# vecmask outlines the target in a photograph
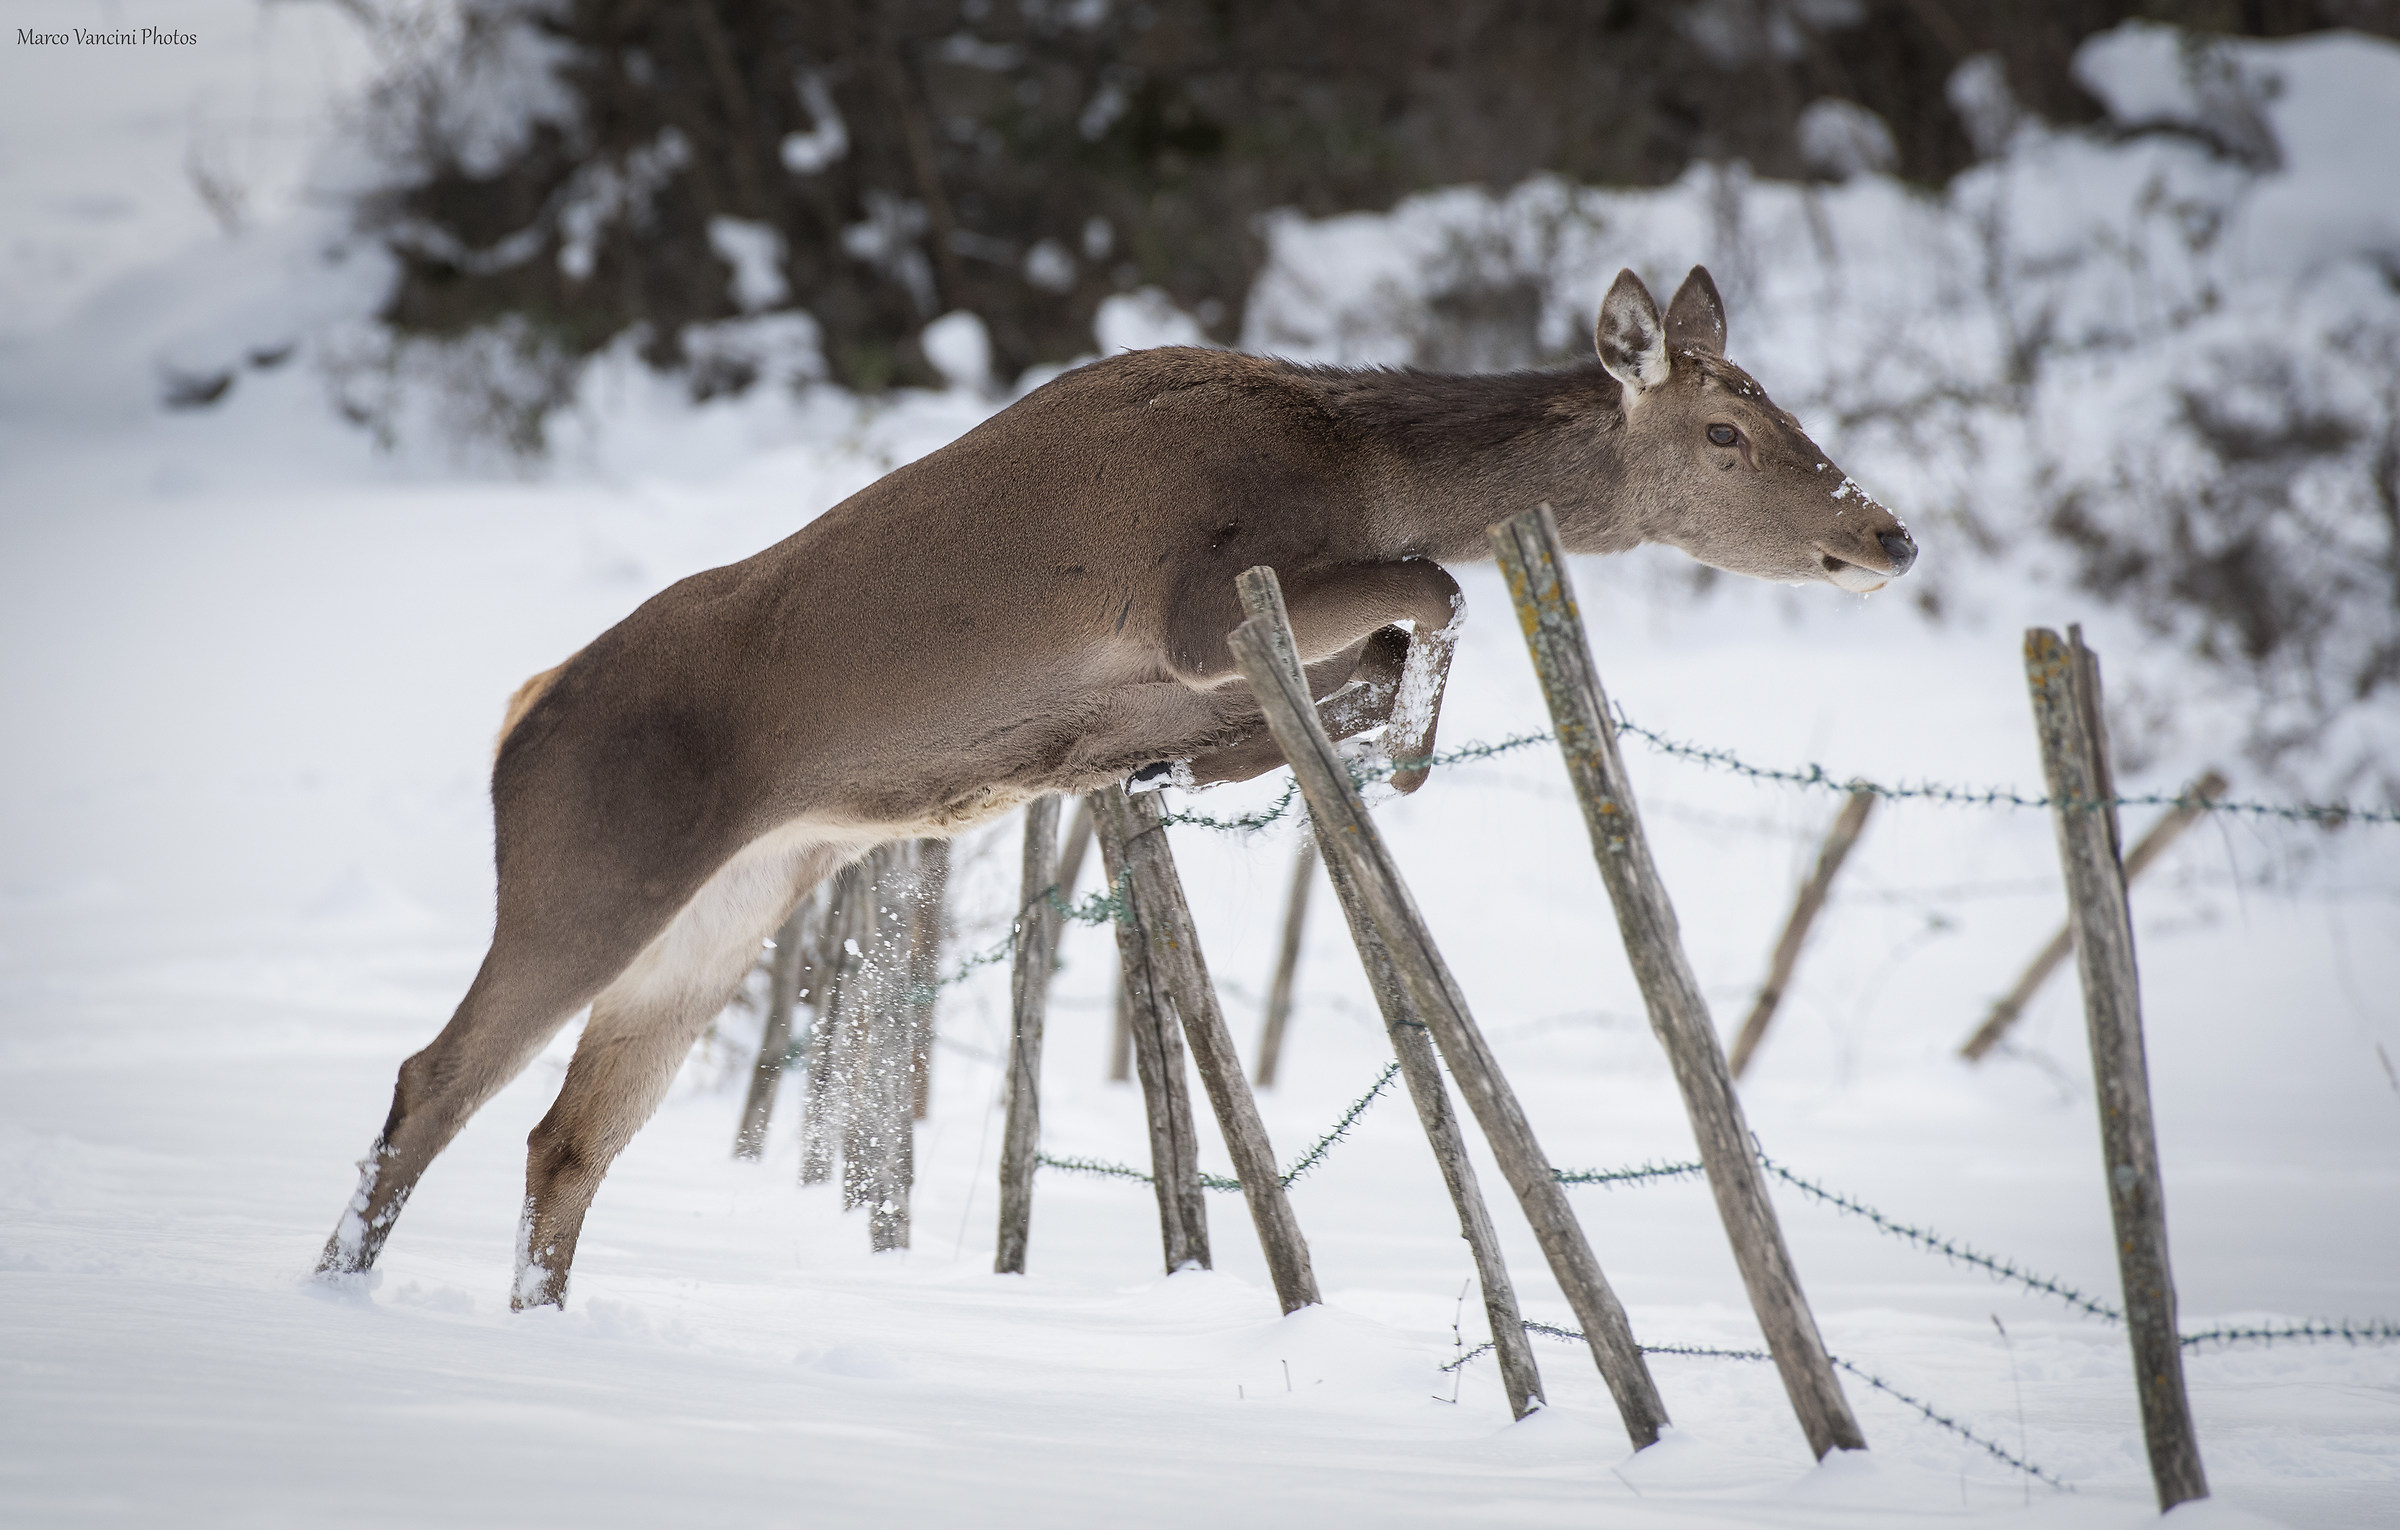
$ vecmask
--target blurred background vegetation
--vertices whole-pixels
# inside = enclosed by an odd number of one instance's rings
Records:
[[[830,379],[860,390],[937,381],[918,340],[929,319],[962,308],[982,317],[1000,375],[1089,353],[1096,307],[1113,293],[1156,288],[1219,341],[1239,338],[1245,301],[1264,260],[1263,213],[1379,210],[1428,187],[1512,185],[1542,171],[1587,184],[1659,186],[1699,161],[1740,161],[1767,179],[1835,177],[1864,164],[1934,188],[1990,150],[1951,83],[1970,60],[1988,60],[2017,108],[2063,124],[2098,115],[2068,67],[2079,42],[2130,17],[2165,20],[2199,32],[2270,37],[2337,25],[2400,36],[2400,0],[1409,0],[469,0],[435,47],[407,4],[347,0],[395,57],[375,105],[382,150],[398,169],[365,216],[403,263],[384,318],[406,335],[455,336],[507,321],[539,397],[571,388],[575,361],[633,331],[651,365],[689,371],[698,397],[748,386],[755,361],[692,352],[691,327],[788,306],[812,316]],[[1500,291],[1463,302],[1524,301]]]

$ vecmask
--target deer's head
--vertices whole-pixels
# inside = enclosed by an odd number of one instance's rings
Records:
[[[1844,474],[1750,376],[1724,358],[1726,327],[1722,302],[1706,269],[1694,266],[1662,317],[1651,295],[1632,270],[1621,271],[1603,302],[1596,330],[1600,360],[1622,389],[1624,479],[1643,540],[1666,542],[1711,567],[1782,582],[1824,581],[1857,593],[1872,591],[1909,570],[1918,551],[1902,522]]]

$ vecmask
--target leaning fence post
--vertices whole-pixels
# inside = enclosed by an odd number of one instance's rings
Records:
[[[1489,534],[1525,633],[1627,951],[1654,1027],[1678,1080],[1712,1191],[1758,1320],[1809,1445],[1820,1459],[1833,1449],[1866,1448],[1800,1287],[1710,1015],[1682,947],[1673,907],[1648,850],[1587,639],[1565,577],[1563,551],[1547,504],[1492,527]]]
[[[1812,873],[1797,895],[1789,918],[1772,955],[1769,974],[1737,1037],[1729,1059],[1733,1078],[1740,1079],[1768,1028],[1794,972],[1802,946],[1836,876],[1860,836],[1876,802],[1875,792],[1863,788],[1853,791],[1827,835]]]
[[[1159,1206],[1166,1269],[1171,1273],[1190,1265],[1211,1268],[1204,1198],[1198,1170],[1196,1132],[1185,1078],[1183,1031],[1170,1022],[1159,976],[1145,956],[1143,932],[1130,905],[1131,871],[1106,798],[1125,796],[1122,786],[1107,786],[1089,794],[1111,893],[1117,904],[1113,919],[1130,1022],[1130,1043],[1142,1091],[1152,1157],[1153,1183]]]
[[[994,1272],[1021,1275],[1025,1270],[1040,1125],[1040,1074],[1049,979],[1060,927],[1057,853],[1059,798],[1047,794],[1026,805],[1020,905],[1016,921],[1012,978],[1012,1032],[1007,1075],[1007,1110],[999,1172],[1000,1208]]]
[[[2141,1019],[2136,958],[2100,704],[2099,664],[2074,626],[2065,642],[2047,628],[2027,630],[2025,662],[2072,915],[2073,940],[2083,992],[2130,1342],[2149,1458],[2161,1510],[2209,1496],[2185,1388]]]
[[[2006,1034],[2055,969],[2064,961],[2072,946],[2072,925],[2063,925],[2028,966],[2007,995],[1995,1003],[1983,1023],[1960,1048],[1960,1055],[1969,1062],[1980,1061]],[[2173,807],[2150,827],[2124,859],[2124,876],[2128,885],[2142,875],[2227,788],[2227,779],[2213,768],[2205,773]]]
[[[1270,985],[1256,1068],[1257,1083],[1261,1087],[1272,1087],[1276,1080],[1305,929],[1306,912],[1318,857],[1313,839],[1304,839],[1295,857],[1276,967]]]
[[[909,1002],[911,1014],[911,1075],[910,1104],[912,1120],[926,1120],[930,1103],[930,1075],[939,992],[941,953],[947,925],[947,894],[952,862],[952,846],[947,838],[929,837],[917,841],[917,891],[909,911]]]
[[[791,1017],[801,969],[802,925],[807,904],[805,899],[778,930],[769,967],[769,992],[763,1031],[733,1149],[736,1159],[755,1161],[762,1156],[772,1112],[791,1050]]]
[[[1133,1047],[1131,1000],[1120,970],[1112,995],[1110,1058],[1108,1076],[1110,1082],[1122,1083],[1131,1076]]]
[[[855,1008],[844,996],[860,980],[858,953],[869,930],[859,919],[872,897],[872,885],[865,863],[852,863],[835,874],[818,933],[816,964],[821,994],[807,1052],[808,1070],[803,1100],[799,1183],[807,1185],[829,1182],[837,1164],[850,1092],[847,1087],[848,1031],[855,1020]]]
[[[1096,820],[1104,851],[1121,884],[1121,896],[1129,906],[1120,929],[1139,937],[1125,948],[1128,967],[1138,963],[1147,969],[1145,979],[1190,1048],[1262,1245],[1281,1308],[1286,1314],[1321,1301],[1306,1243],[1280,1177],[1280,1170],[1213,989],[1195,926],[1166,837],[1163,808],[1157,792],[1132,797],[1120,788],[1094,794]]]
[[[1301,668],[1274,570],[1259,566],[1239,576],[1238,586],[1248,618],[1228,636],[1232,651],[1308,803],[1321,850],[1364,907],[1372,933],[1403,988],[1414,1019],[1427,1025],[1486,1135],[1584,1332],[1636,1449],[1653,1444],[1669,1419],[1629,1325],[1514,1094],[1483,1037],[1315,711]],[[1376,970],[1368,941],[1361,941],[1362,954]]]
[[[912,908],[919,894],[918,844],[900,839],[871,851],[859,923],[868,933],[859,943],[862,956],[844,987],[840,1033],[845,1060],[837,1087],[846,1085],[849,1096],[844,1120],[842,1179],[845,1209],[864,1207],[869,1213],[870,1247],[878,1252],[909,1247],[913,1176],[912,1062],[916,1029],[915,1006],[909,991]]]
[[[1414,1106],[1459,1219],[1461,1235],[1469,1245],[1512,1418],[1522,1418],[1547,1400],[1507,1267],[1426,1024],[1409,1001],[1406,987],[1373,926],[1371,912],[1337,856],[1326,861],[1328,876],[1345,913]]]

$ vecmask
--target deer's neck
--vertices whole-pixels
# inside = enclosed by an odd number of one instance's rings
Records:
[[[1348,433],[1369,443],[1375,478],[1367,535],[1381,556],[1426,556],[1443,562],[1490,557],[1484,528],[1545,500],[1551,504],[1570,546],[1578,552],[1621,552],[1639,543],[1634,518],[1620,507],[1623,429],[1618,385],[1595,365],[1563,371],[1461,376],[1390,371],[1320,372],[1312,377],[1324,407]]]

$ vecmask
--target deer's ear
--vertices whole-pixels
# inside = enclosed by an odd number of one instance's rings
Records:
[[[1597,350],[1604,368],[1623,385],[1629,399],[1664,383],[1670,374],[1666,333],[1650,291],[1630,269],[1622,270],[1602,302],[1596,329]]]
[[[1669,305],[1665,327],[1669,347],[1674,350],[1690,349],[1722,357],[1727,332],[1722,302],[1711,277],[1704,266],[1694,266]]]

